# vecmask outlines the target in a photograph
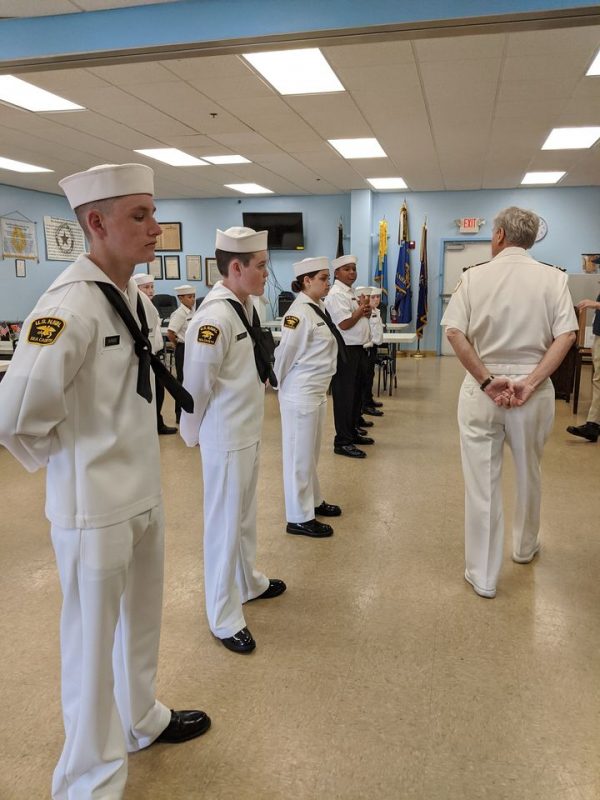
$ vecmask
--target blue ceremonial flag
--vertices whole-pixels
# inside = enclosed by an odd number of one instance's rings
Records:
[[[394,306],[396,311],[398,323],[410,323],[412,320],[412,294],[410,270],[409,240],[408,231],[408,217],[406,201],[405,200],[400,211],[399,230],[399,241],[400,247],[396,271],[395,285],[396,289]]]
[[[387,273],[387,253],[388,243],[387,222],[385,219],[379,221],[379,238],[378,259],[376,268],[373,279],[376,286],[380,287],[382,291],[381,306],[387,306],[388,302]]]
[[[418,339],[422,339],[424,326],[428,323],[428,267],[427,244],[427,224],[425,220],[422,230],[420,253],[420,271],[417,313],[416,332]]]

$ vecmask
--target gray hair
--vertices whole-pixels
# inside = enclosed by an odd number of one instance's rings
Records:
[[[512,206],[499,212],[494,221],[493,228],[494,231],[500,228],[504,230],[507,242],[525,249],[530,249],[535,242],[539,226],[539,219],[538,215],[531,211]]]

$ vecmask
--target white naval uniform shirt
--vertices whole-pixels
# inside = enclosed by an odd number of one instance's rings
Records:
[[[204,446],[224,451],[231,451],[246,448],[260,441],[264,411],[264,387],[258,375],[255,362],[253,341],[233,307],[227,301],[227,297],[240,302],[233,293],[220,281],[215,284],[198,309],[187,329],[184,366],[184,385],[194,399],[194,414],[181,413],[180,433],[188,446],[194,446],[200,442]],[[245,305],[248,322],[252,319],[253,304],[250,296]]]
[[[381,313],[379,308],[373,308],[371,315],[368,320],[370,329],[370,338],[374,345],[381,345],[383,342],[383,336],[384,330],[381,318]]]
[[[182,303],[180,303],[177,309],[172,314],[169,320],[168,326],[168,330],[172,331],[176,335],[177,343],[185,343],[185,339],[187,328],[194,315],[194,310],[189,308]]]
[[[140,295],[143,303],[147,322],[149,329],[148,337],[152,346],[152,352],[155,354],[162,350],[164,346],[164,342],[161,329],[161,321],[158,311],[148,296],[140,291]]]
[[[159,457],[155,406],[137,394],[138,360],[131,335],[94,281],[115,284],[85,255],[81,256],[59,276],[42,296],[23,325],[19,345],[0,388],[0,442],[31,472],[47,465],[46,515],[51,522],[63,528],[100,528],[119,523],[157,506],[161,499]],[[124,294],[136,321],[137,285],[131,279]]]
[[[539,363],[554,340],[562,334],[577,330],[577,322],[565,272],[536,261],[522,248],[508,247],[490,261],[466,270],[452,296],[441,321],[441,325],[460,330],[473,346],[479,357],[490,370],[500,374],[527,374]]]
[[[358,307],[358,301],[352,288],[347,286],[336,278],[324,301],[326,307],[333,321],[339,329],[340,323],[349,318]],[[339,330],[346,345],[365,345],[370,339],[368,318],[364,317],[358,320],[354,326],[346,330]]]
[[[278,380],[280,396],[295,399],[314,397],[320,401],[325,397],[332,375],[336,372],[337,354],[337,342],[326,323],[308,304],[313,303],[325,311],[325,307],[322,301],[314,301],[301,291],[286,313],[282,323],[282,338],[276,349],[274,370]]]

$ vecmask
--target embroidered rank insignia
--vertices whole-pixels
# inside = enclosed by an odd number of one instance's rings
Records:
[[[198,332],[197,342],[202,344],[215,345],[220,334],[220,330],[216,326],[210,325],[200,325]]]
[[[59,318],[53,317],[44,317],[33,320],[30,326],[27,341],[30,343],[43,346],[46,345],[52,345],[58,338],[64,329],[66,325],[65,321]]]
[[[284,327],[292,330],[296,329],[300,322],[300,320],[298,317],[291,315],[285,317],[284,323]]]

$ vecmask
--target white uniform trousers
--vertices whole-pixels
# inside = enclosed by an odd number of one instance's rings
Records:
[[[204,560],[206,611],[210,629],[217,638],[231,637],[246,626],[241,604],[262,594],[269,587],[269,579],[255,568],[257,542],[256,519],[256,491],[259,463],[259,442],[249,447],[233,451],[223,451],[201,446],[204,489]]]
[[[54,774],[52,796],[56,800],[118,800],[122,798],[127,775],[127,753],[147,746],[170,724],[170,710],[154,699],[162,605],[164,534],[162,504],[129,520],[100,529],[66,529],[53,525],[51,531],[63,595],[61,619],[62,698],[65,733],[64,748]]]
[[[594,422],[600,425],[600,336],[594,336],[592,346],[593,375],[592,378],[592,399],[587,418],[587,422]]]
[[[539,544],[539,535],[541,492],[541,477],[540,462],[544,445],[550,433],[554,419],[555,397],[553,385],[549,379],[541,385],[523,406],[509,409],[499,408],[480,389],[474,378],[467,374],[460,391],[458,409],[462,461],[465,484],[465,545],[466,573],[473,584],[484,590],[495,590],[502,563],[504,527],[501,480],[504,441],[511,447],[516,471],[516,497],[513,524],[513,552],[516,557],[526,559],[533,555]],[[513,380],[521,380],[524,375],[512,375]]]
[[[292,401],[279,394],[282,430],[283,472],[286,513],[286,520],[291,523],[300,523],[315,519],[315,508],[323,502],[317,471],[323,428],[326,415],[327,401],[325,396],[321,401],[310,399],[303,402],[298,399]]]

